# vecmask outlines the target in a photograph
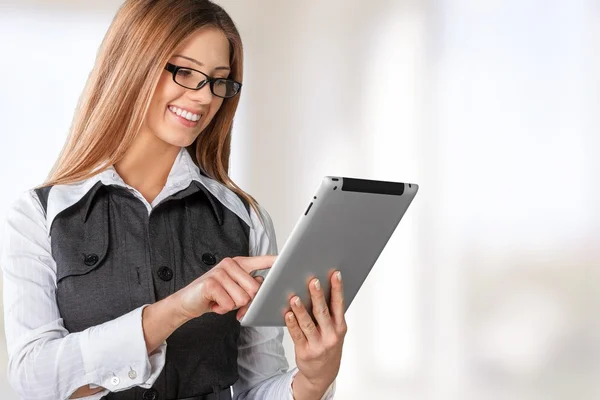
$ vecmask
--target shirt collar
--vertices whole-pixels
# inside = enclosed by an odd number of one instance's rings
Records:
[[[246,208],[237,194],[221,183],[207,176],[195,163],[185,147],[182,147],[179,152],[169,173],[165,186],[153,202],[153,207],[166,198],[186,188],[195,181],[199,188],[209,192],[224,206],[233,212],[251,227],[250,217]],[[82,200],[88,194],[86,202],[86,208],[90,207],[93,198],[98,189],[105,185],[116,185],[129,189],[133,188],[126,184],[117,172],[112,164],[109,168],[82,181],[64,185],[56,185],[51,188],[48,197],[46,219],[47,233],[50,234],[52,223],[58,214]],[[214,208],[218,207],[208,195]],[[218,216],[220,210],[214,209]],[[87,215],[87,211],[84,211],[84,219]]]

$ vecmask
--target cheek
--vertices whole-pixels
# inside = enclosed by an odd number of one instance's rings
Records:
[[[209,119],[206,124],[210,123],[216,114],[221,108],[222,106],[223,100],[213,102],[211,105],[209,112]]]
[[[181,93],[175,85],[170,85],[169,82],[170,76],[163,75],[160,80],[157,86],[151,103],[151,107],[156,111],[164,110],[168,104],[181,95]]]

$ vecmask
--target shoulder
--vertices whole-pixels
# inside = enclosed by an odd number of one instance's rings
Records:
[[[273,222],[270,214],[264,206],[257,202],[256,205],[258,210],[258,214],[254,208],[248,205],[250,218],[252,222],[254,229],[269,230],[273,230]]]
[[[45,214],[41,199],[35,189],[28,189],[21,192],[12,202],[8,208],[6,216],[7,222],[13,221],[16,218],[22,218],[31,220],[35,220],[41,223],[45,224]],[[41,190],[50,190],[45,188],[44,188]]]
[[[45,214],[39,199],[33,188],[20,193],[16,199],[12,201],[6,213],[2,228],[2,249],[0,252],[3,257],[7,257],[16,252],[27,251],[38,251],[35,249],[46,248],[50,240],[46,232],[46,221]],[[7,267],[5,262],[3,267]]]

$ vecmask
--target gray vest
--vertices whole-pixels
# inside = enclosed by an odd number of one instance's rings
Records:
[[[144,304],[154,303],[177,291],[208,271],[226,257],[249,256],[249,226],[235,214],[223,205],[199,182],[193,180],[189,187],[165,199],[151,211],[150,217],[144,204],[125,188],[98,182],[79,202],[56,215],[51,228],[51,250],[57,266],[57,303],[66,328],[70,332],[78,332],[116,318]],[[237,343],[240,327],[235,310],[224,315],[209,313],[184,324],[168,338],[165,367],[150,390],[139,387],[106,395],[105,399],[134,400],[167,400],[187,398],[220,391],[232,385],[238,379],[237,356]],[[50,187],[35,189],[45,210]]]

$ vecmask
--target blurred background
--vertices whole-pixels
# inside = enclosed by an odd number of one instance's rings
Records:
[[[419,183],[420,191],[347,313],[348,327],[336,399],[600,399],[600,254],[600,158],[596,157],[600,144],[600,3],[596,0],[307,0],[300,2],[273,0],[220,0],[240,29],[245,48],[244,89],[234,129],[231,176],[266,207],[275,222],[280,250],[324,174]],[[0,202],[0,223],[19,193],[43,181],[64,143],[75,107],[101,41],[121,1],[114,0],[0,1],[0,174],[4,187]],[[6,350],[3,336],[0,347],[0,399],[17,400],[6,379]],[[291,340],[285,338],[289,364],[295,365]]]

